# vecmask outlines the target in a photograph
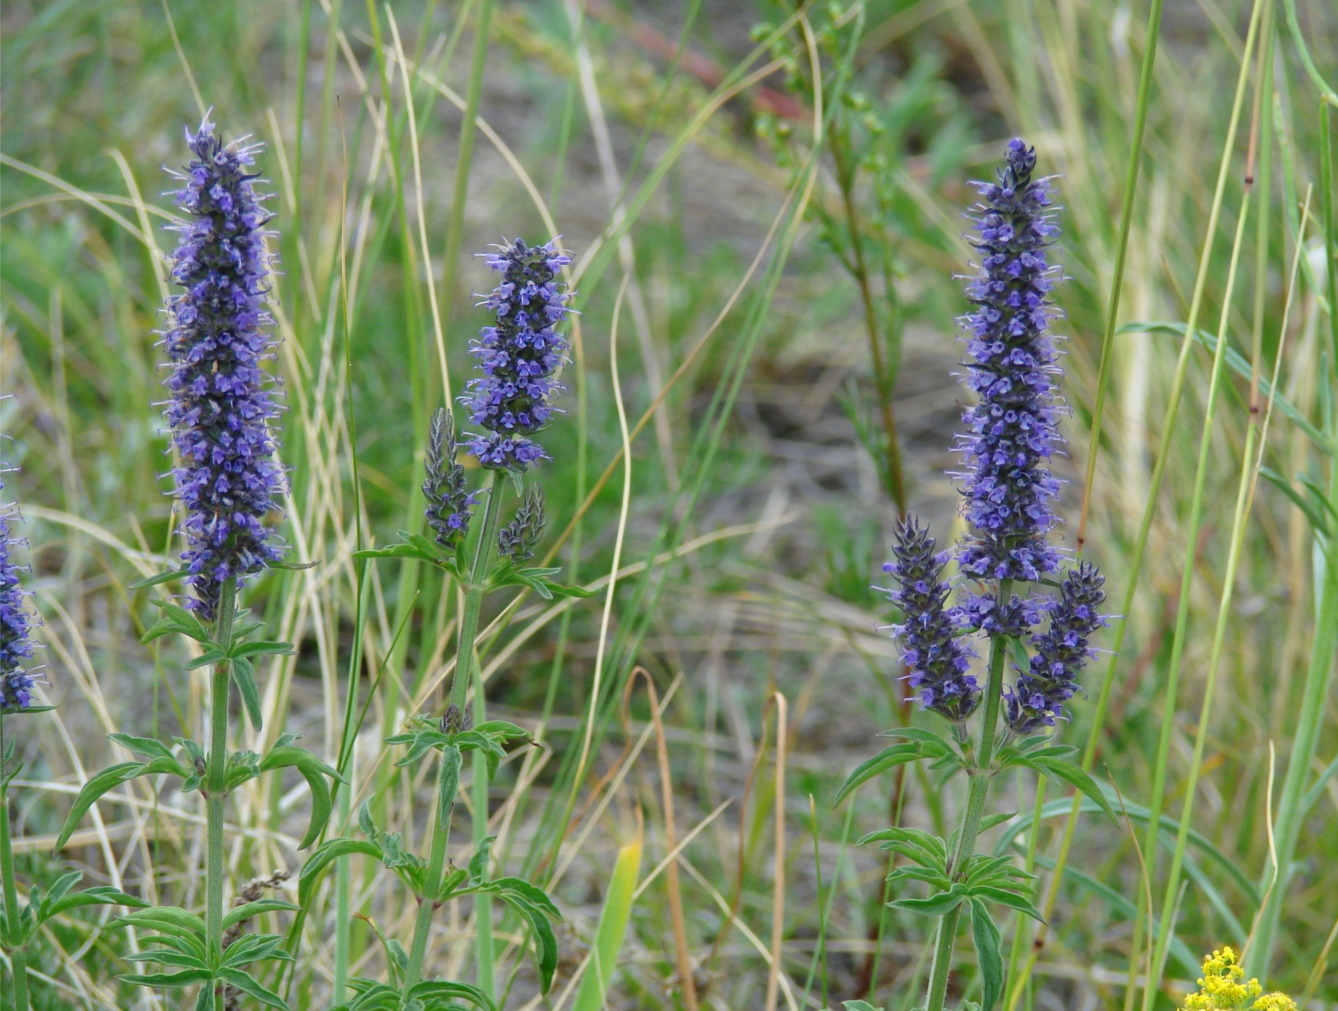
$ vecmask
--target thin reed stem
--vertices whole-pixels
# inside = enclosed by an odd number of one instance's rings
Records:
[[[502,485],[495,472],[489,488],[479,537],[470,571],[459,635],[456,665],[452,686],[451,704],[463,714],[473,667],[473,656],[485,586],[484,579],[498,520]],[[448,803],[452,808],[454,801],[443,801],[440,788],[447,767],[441,761],[438,773],[437,801],[430,824],[431,842],[426,880],[431,895],[439,891],[449,839],[451,815],[450,810],[442,814],[439,804]],[[433,914],[438,905],[437,900],[424,897],[420,900],[403,988],[405,995],[420,980]],[[491,996],[492,988],[490,979],[486,991]],[[477,779],[480,771],[476,762],[474,770]],[[486,764],[482,770],[486,788]],[[482,818],[486,832],[486,809]],[[476,693],[476,699],[482,695],[481,690]]]
[[[207,906],[206,911],[206,945],[212,965],[220,964],[222,957],[224,880],[226,876],[224,828],[224,804],[226,795],[227,740],[229,716],[228,710],[231,680],[231,662],[225,659],[214,666],[211,685],[210,744],[206,777],[208,847],[206,867]],[[223,582],[214,638],[224,650],[231,645],[236,607],[237,586],[235,577]],[[224,1011],[223,985],[214,984],[214,1011]]]
[[[1003,683],[1003,670],[1007,652],[1007,638],[993,635],[990,647],[988,682],[985,691],[984,710],[979,747],[969,770],[970,788],[956,849],[948,866],[949,876],[955,879],[961,876],[970,860],[980,828],[992,776],[991,772]],[[940,919],[930,977],[926,1011],[943,1011],[950,971],[953,948],[961,911],[959,905]],[[1012,580],[1006,579],[999,582],[997,607],[1002,611],[1012,597]]]
[[[21,923],[11,843],[11,828],[8,803],[8,782],[4,760],[6,745],[4,733],[4,717],[0,715],[0,876],[3,880],[3,888],[8,934],[17,940],[21,929]],[[8,952],[14,984],[15,1011],[25,1011],[30,1006],[27,982],[27,966],[25,945],[16,943]]]

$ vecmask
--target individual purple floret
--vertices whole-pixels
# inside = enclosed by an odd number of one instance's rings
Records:
[[[484,327],[471,349],[484,376],[470,380],[463,402],[467,405],[472,423],[489,431],[472,439],[469,448],[485,467],[519,473],[548,454],[529,437],[544,429],[554,413],[549,401],[562,391],[552,377],[569,345],[555,329],[570,310],[565,306],[570,297],[555,280],[557,271],[571,261],[551,242],[541,246],[528,246],[518,239],[486,258],[489,266],[503,274],[503,279],[483,303],[496,314],[495,326]]]
[[[26,708],[32,704],[33,669],[25,666],[25,662],[31,659],[36,647],[31,634],[34,617],[25,604],[26,591],[21,588],[20,573],[24,569],[13,561],[14,549],[21,541],[12,535],[10,522],[15,510],[0,504],[0,712],[10,712]]]
[[[939,579],[948,553],[935,553],[935,540],[913,517],[897,523],[893,548],[895,559],[882,568],[896,579],[899,588],[888,591],[889,598],[900,607],[905,616],[905,623],[894,627],[894,633],[902,642],[902,660],[910,671],[907,678],[923,708],[934,711],[952,721],[964,721],[975,708],[981,694],[975,677],[968,673],[970,653],[958,636],[953,617],[944,606],[949,593],[949,585]]]
[[[962,571],[982,578],[1034,581],[1058,569],[1059,555],[1045,535],[1057,522],[1050,505],[1059,488],[1046,463],[1061,441],[1055,429],[1060,406],[1053,389],[1055,353],[1047,331],[1054,311],[1048,297],[1056,271],[1048,264],[1045,251],[1060,230],[1053,222],[1052,188],[1048,179],[1032,180],[1035,152],[1016,138],[1009,143],[1006,166],[998,172],[998,183],[974,183],[982,198],[975,208],[976,235],[972,242],[982,253],[981,272],[969,280],[966,291],[976,310],[963,318],[969,357],[966,384],[979,401],[963,413],[969,432],[958,438],[966,469],[962,474],[965,514],[971,530],[958,555]]]
[[[265,521],[285,489],[283,470],[275,458],[275,441],[269,426],[279,411],[268,389],[273,381],[259,366],[273,342],[263,328],[273,323],[265,308],[269,262],[263,225],[270,219],[252,188],[258,173],[249,171],[257,145],[222,144],[207,117],[197,134],[185,133],[195,157],[184,174],[172,173],[182,184],[175,201],[188,217],[171,227],[181,235],[171,259],[173,281],[186,290],[168,301],[169,322],[164,341],[172,371],[165,384],[173,396],[165,412],[181,464],[172,472],[185,515],[181,525],[188,544],[182,556],[195,597],[189,604],[207,621],[216,618],[225,580],[235,577],[238,586],[282,557],[281,549]]]
[[[456,462],[458,444],[456,440],[453,415],[443,408],[436,410],[432,419],[426,458],[426,479],[422,487],[427,504],[425,515],[439,545],[451,552],[467,535],[476,496],[467,490],[464,468]]]
[[[1045,726],[1050,726],[1063,715],[1064,703],[1077,692],[1076,678],[1094,651],[1088,647],[1088,637],[1106,623],[1098,610],[1105,599],[1104,580],[1093,563],[1083,562],[1067,573],[1061,584],[1059,597],[1050,602],[1050,624],[1046,631],[1032,636],[1030,642],[1033,651],[1028,670],[1018,678],[1015,688],[1004,688],[1005,711],[1008,724],[1017,734],[1028,735]]]

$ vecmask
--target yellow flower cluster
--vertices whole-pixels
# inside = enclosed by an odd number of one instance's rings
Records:
[[[1244,970],[1237,962],[1236,952],[1228,946],[1213,952],[1203,963],[1203,977],[1198,980],[1200,991],[1186,997],[1180,1011],[1298,1011],[1295,1002],[1289,997],[1280,993],[1262,994],[1262,987],[1256,978],[1244,981]]]

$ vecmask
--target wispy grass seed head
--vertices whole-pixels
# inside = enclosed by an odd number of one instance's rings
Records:
[[[235,142],[224,145],[207,117],[197,133],[185,135],[194,157],[184,173],[172,173],[182,182],[175,199],[187,217],[172,226],[181,236],[171,258],[171,277],[184,291],[168,300],[169,323],[164,342],[172,371],[165,384],[173,396],[165,412],[181,462],[173,472],[177,496],[184,508],[182,527],[188,545],[182,556],[195,598],[189,604],[207,620],[215,618],[224,582],[231,577],[241,583],[281,558],[282,550],[266,521],[286,487],[282,468],[275,458],[275,441],[269,427],[279,411],[270,391],[273,381],[259,366],[274,343],[265,328],[273,322],[265,308],[269,262],[264,227],[269,218],[254,190],[253,156],[258,147]]]
[[[555,411],[550,402],[562,390],[553,377],[569,344],[556,330],[570,310],[566,306],[570,296],[556,280],[557,271],[571,260],[552,243],[528,247],[521,238],[485,257],[489,266],[504,276],[483,303],[495,314],[495,324],[484,328],[471,350],[483,375],[472,379],[462,400],[469,410],[471,422],[488,430],[470,441],[470,451],[487,468],[521,473],[547,453],[530,437],[545,429]]]

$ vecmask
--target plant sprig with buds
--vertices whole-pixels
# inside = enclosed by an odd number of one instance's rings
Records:
[[[491,919],[492,904],[499,900],[516,912],[531,930],[542,989],[549,990],[557,963],[557,946],[551,923],[562,916],[542,890],[520,878],[493,875],[487,823],[488,784],[509,745],[533,742],[528,732],[511,723],[487,719],[482,689],[473,677],[479,621],[485,596],[512,586],[530,589],[544,598],[588,595],[586,590],[554,582],[557,568],[524,566],[536,553],[546,525],[543,494],[537,484],[524,485],[523,474],[548,454],[535,439],[555,415],[552,399],[561,391],[554,377],[568,344],[557,328],[570,310],[556,273],[570,261],[553,243],[531,247],[518,239],[486,257],[488,265],[503,277],[484,303],[495,317],[471,348],[482,374],[471,381],[463,401],[471,422],[485,430],[463,442],[450,410],[439,408],[432,418],[426,455],[425,516],[430,534],[402,532],[398,544],[356,553],[366,559],[413,558],[435,565],[457,584],[464,594],[449,707],[438,717],[412,716],[404,733],[387,737],[387,743],[407,748],[395,765],[408,767],[435,750],[438,756],[435,814],[428,824],[428,857],[405,851],[398,837],[381,832],[365,804],[358,816],[363,839],[333,838],[312,855],[301,873],[301,894],[308,895],[332,861],[354,852],[372,856],[399,877],[419,905],[409,946],[389,946],[389,980],[355,979],[350,984],[354,997],[338,1008],[453,1009],[463,1001],[480,1008],[492,1008],[495,993]],[[433,915],[443,903],[468,896],[476,897],[477,984],[422,979]],[[465,870],[447,864],[452,818],[466,753],[473,756],[474,850]],[[467,449],[491,475],[485,488],[471,492],[458,454]],[[511,484],[522,498],[513,518],[499,530],[503,492]],[[474,506],[484,496],[481,521],[474,523]],[[472,712],[467,708],[471,686],[474,690]]]
[[[973,310],[962,319],[967,352],[965,384],[977,399],[963,412],[967,431],[959,437],[963,507],[969,532],[954,552],[939,552],[927,529],[910,517],[896,525],[893,560],[883,567],[895,583],[887,595],[902,610],[903,622],[894,627],[911,687],[920,706],[950,722],[952,741],[922,727],[888,731],[898,742],[855,769],[838,795],[838,801],[880,773],[923,758],[944,769],[965,771],[970,785],[959,828],[948,841],[916,829],[895,826],[864,837],[904,858],[888,881],[928,883],[930,895],[894,899],[890,906],[939,919],[925,1010],[943,1011],[958,923],[968,913],[981,972],[981,1009],[991,1011],[1004,989],[1001,937],[989,908],[996,903],[1039,919],[1028,875],[1008,863],[973,852],[978,835],[989,823],[984,813],[991,780],[1002,769],[1020,765],[1080,790],[1114,818],[1102,789],[1067,756],[1075,749],[1053,743],[1050,732],[1061,718],[1092,650],[1089,637],[1102,626],[1103,580],[1095,565],[1083,561],[1056,579],[1063,557],[1049,537],[1058,520],[1051,506],[1061,487],[1049,470],[1049,458],[1062,444],[1056,425],[1064,407],[1054,388],[1058,359],[1048,330],[1056,311],[1049,296],[1057,271],[1046,254],[1057,233],[1051,179],[1034,177],[1035,153],[1023,141],[1011,140],[996,182],[974,184],[982,198],[972,211],[981,270],[966,283]],[[969,637],[979,635],[989,642],[984,685],[971,670]],[[961,587],[953,604],[953,582],[942,577],[948,561],[955,561]],[[966,721],[982,711],[978,740],[973,746]],[[1018,677],[1006,685],[1004,669],[1012,657]],[[1032,587],[1058,587],[1054,597],[1032,592]]]

